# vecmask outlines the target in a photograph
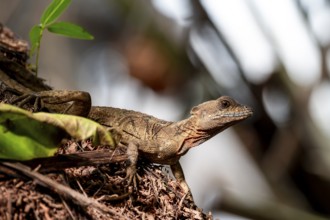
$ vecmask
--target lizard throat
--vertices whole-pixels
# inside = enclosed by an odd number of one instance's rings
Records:
[[[207,132],[199,131],[194,131],[196,132],[192,132],[183,139],[181,146],[178,152],[179,155],[183,155],[184,154],[191,148],[199,145],[203,143],[212,137],[213,135]]]
[[[209,139],[219,132],[217,131],[207,131],[199,130],[196,126],[196,124],[192,118],[188,118],[188,119],[181,121],[176,124],[177,128],[181,128],[179,129],[180,133],[181,134],[176,136],[180,139],[182,140],[178,141],[181,143],[177,153],[178,155],[182,155],[186,153],[190,148],[197,146],[201,144]]]

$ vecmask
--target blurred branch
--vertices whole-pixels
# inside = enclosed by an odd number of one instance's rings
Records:
[[[195,18],[195,22],[197,26],[199,25],[203,25],[203,23],[207,23],[208,24],[214,29],[218,36],[220,40],[223,44],[231,57],[237,66],[237,68],[242,78],[245,79],[244,76],[244,71],[240,62],[234,51],[232,49],[221,32],[215,25],[214,23],[210,18],[208,14],[205,10],[201,3],[201,1],[191,1],[192,8],[194,9]]]
[[[253,219],[260,220],[279,220],[277,219],[286,220],[298,219],[301,220],[326,220],[327,218],[319,216],[291,207],[284,205],[279,202],[267,200],[268,201],[261,201],[257,203],[249,201],[249,202],[239,199],[227,191],[223,194],[220,206],[222,210],[242,216]]]
[[[261,167],[268,178],[272,183],[274,185],[281,181],[286,176],[293,164],[300,150],[299,141],[296,133],[291,129],[285,128],[276,130],[278,131],[275,134],[269,150],[265,153],[261,161]]]

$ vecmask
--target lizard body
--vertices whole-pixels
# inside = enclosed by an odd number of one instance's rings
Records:
[[[24,94],[13,102],[26,101],[30,101],[31,97],[35,99],[35,103],[51,112],[65,113],[87,117],[105,126],[115,130],[121,135],[121,142],[128,147],[127,154],[131,163],[127,170],[127,174],[128,182],[131,183],[135,173],[135,167],[138,157],[142,157],[154,163],[165,164],[170,165],[173,173],[185,191],[190,194],[189,188],[184,178],[184,175],[179,160],[189,149],[202,143],[230,126],[247,118],[252,115],[252,109],[238,103],[230,97],[223,96],[215,100],[208,101],[192,108],[190,117],[186,119],[176,122],[170,122],[158,119],[152,116],[138,112],[116,108],[108,107],[92,107],[89,93],[80,91],[52,90],[39,79],[26,69],[24,65],[13,61],[10,57],[4,56],[0,54],[0,82],[4,84],[8,87]],[[22,77],[16,74],[22,74],[23,69],[25,72]],[[0,48],[7,50],[9,48],[3,48],[0,44]],[[25,79],[27,73],[29,78]],[[11,69],[3,69],[3,67],[9,68]]]
[[[120,132],[123,140],[127,144],[131,142],[139,144],[139,154],[150,161],[155,163],[173,165],[191,148],[199,145],[228,127],[252,115],[252,110],[245,106],[239,104],[229,97],[223,96],[216,100],[206,102],[193,108],[191,112],[192,115],[188,118],[177,122],[168,122],[143,113],[123,109],[108,107],[92,107],[88,117],[105,126],[110,127]]]

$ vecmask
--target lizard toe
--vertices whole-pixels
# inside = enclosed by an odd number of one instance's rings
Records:
[[[128,185],[130,185],[135,182],[136,185],[136,171],[135,167],[131,166],[127,168],[126,173],[125,180],[126,180]]]
[[[15,105],[19,107],[23,107],[26,104],[32,102],[34,106],[34,111],[37,111],[41,109],[42,107],[40,101],[40,99],[36,93],[26,93],[28,94],[24,94],[20,95],[16,98],[10,102],[10,104]]]

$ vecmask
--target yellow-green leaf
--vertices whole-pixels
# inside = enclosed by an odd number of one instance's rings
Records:
[[[114,143],[110,133],[102,126],[95,122],[85,118],[76,116],[46,113],[32,113],[10,105],[4,104],[0,104],[0,158],[23,160],[34,159],[32,158],[52,156],[56,151],[62,139],[69,136],[82,140],[91,137],[99,143],[106,145],[114,146]]]
[[[91,136],[95,144],[98,144],[114,146],[114,142],[110,133],[106,128],[95,122],[89,119],[77,116],[61,114],[54,114],[42,112],[33,114],[35,119],[39,121],[45,122],[60,128],[66,131],[70,136],[75,138],[79,140],[87,139]]]
[[[77,25],[67,22],[57,22],[52,24],[47,27],[47,30],[53,33],[62,35],[68,37],[86,40],[91,40],[95,38],[83,28]]]

